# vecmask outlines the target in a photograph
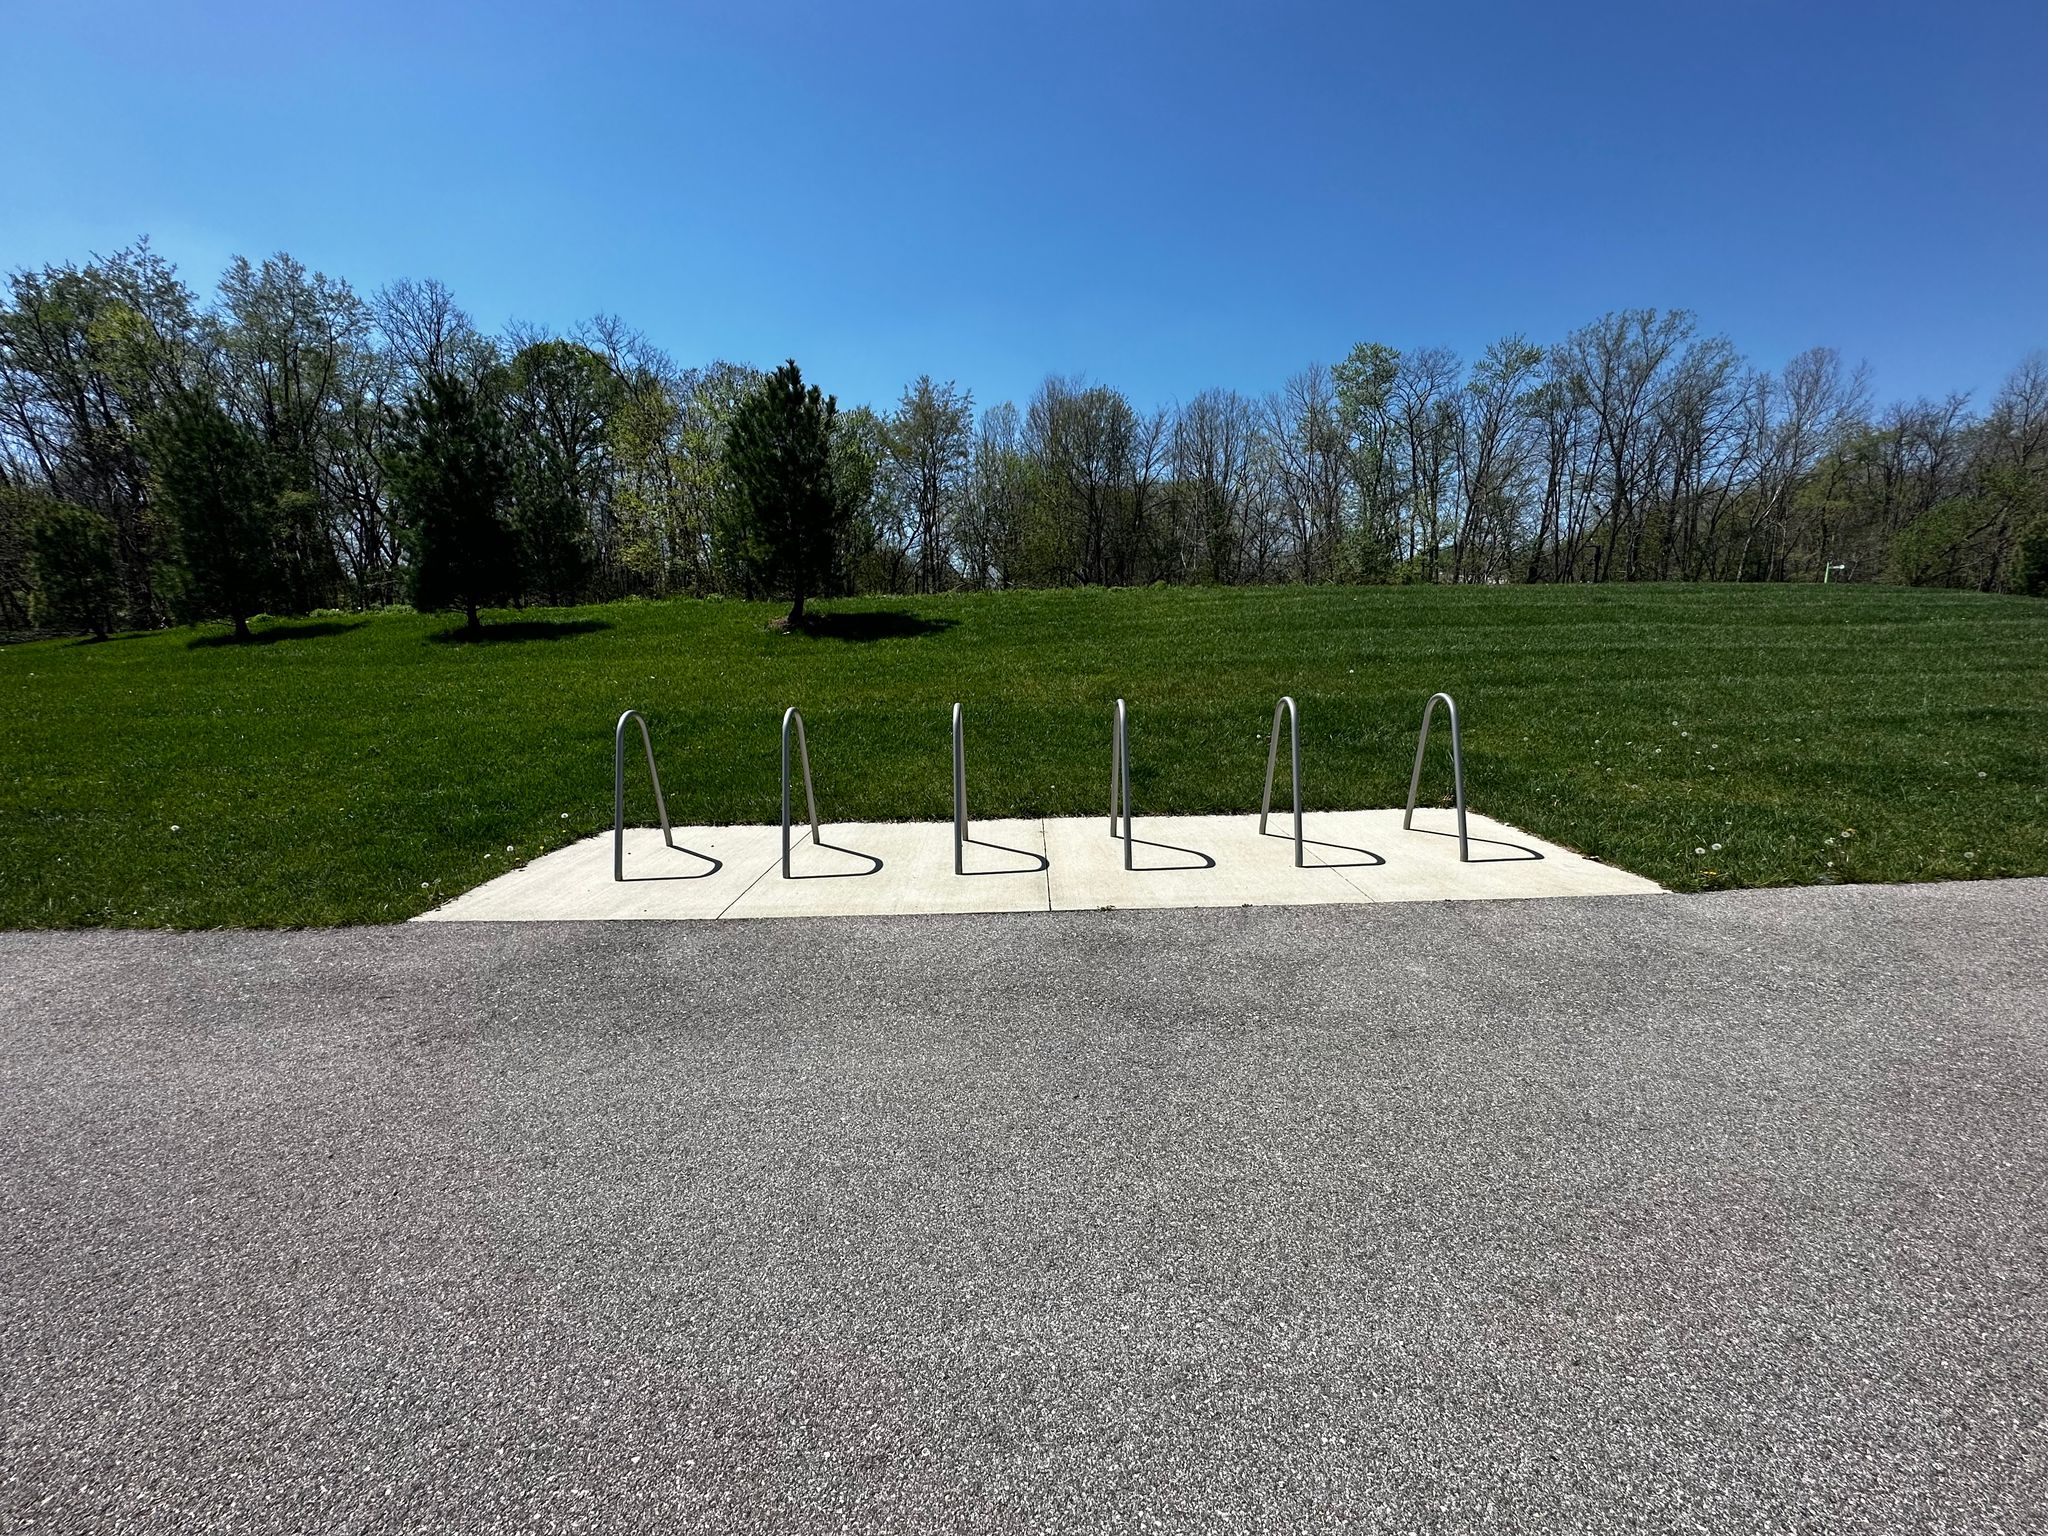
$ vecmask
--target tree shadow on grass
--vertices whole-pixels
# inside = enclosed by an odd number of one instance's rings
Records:
[[[320,638],[348,632],[361,627],[369,621],[360,619],[351,621],[323,621],[295,624],[276,624],[252,630],[246,638],[239,638],[232,632],[197,637],[187,642],[187,649],[268,645],[284,641]]]
[[[898,610],[850,613],[809,613],[799,630],[809,637],[859,643],[887,639],[922,637],[943,632],[958,625],[958,619],[924,616]]]
[[[461,627],[432,633],[427,639],[439,644],[481,644],[557,640],[610,629],[610,622],[598,619],[551,620],[535,619],[485,623],[477,631]]]

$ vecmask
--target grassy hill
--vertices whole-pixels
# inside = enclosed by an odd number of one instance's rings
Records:
[[[401,615],[269,623],[245,646],[207,629],[0,647],[0,926],[299,924],[398,921],[544,851],[611,825],[611,726],[622,707],[647,712],[677,822],[774,821],[778,811],[777,723],[786,703],[804,707],[822,812],[828,819],[943,819],[949,816],[948,708],[966,702],[975,814],[1104,813],[1111,699],[1131,701],[1134,797],[1139,815],[1256,809],[1272,704],[1282,691],[1300,700],[1307,797],[1317,809],[1400,804],[1424,697],[1443,688],[1460,701],[1473,807],[1680,889],[2048,872],[2048,602],[1836,586],[1059,591],[833,603],[824,633],[785,637],[766,628],[778,607],[684,600],[498,616],[485,643],[461,643],[447,618]],[[639,772],[630,781],[638,819],[652,820],[651,796]],[[1425,784],[1447,799],[1448,764],[1437,762]]]

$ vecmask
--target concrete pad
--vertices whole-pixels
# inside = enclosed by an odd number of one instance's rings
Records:
[[[1105,817],[974,822],[966,876],[953,873],[951,823],[827,823],[821,843],[803,831],[792,852],[793,879],[780,876],[780,827],[676,828],[676,843],[722,861],[713,872],[694,854],[666,848],[653,828],[627,831],[627,881],[613,882],[609,833],[541,858],[425,914],[423,920],[544,920],[961,914],[1116,908],[1183,908],[1526,898],[1659,892],[1654,882],[1584,857],[1475,812],[1467,817],[1475,861],[1460,864],[1452,812],[1418,811],[1416,828],[1404,832],[1399,809],[1309,813],[1304,822],[1306,868],[1293,866],[1290,817],[1276,814],[1262,836],[1255,815],[1137,818],[1131,871]]]
[[[1343,869],[1344,878],[1366,895],[1377,901],[1489,900],[1565,896],[1659,893],[1662,888],[1645,878],[1583,856],[1494,819],[1468,811],[1467,826],[1472,862],[1459,862],[1455,812],[1441,809],[1417,810],[1413,829],[1402,830],[1403,811],[1390,809],[1310,814],[1304,818],[1306,836],[1371,850],[1385,863],[1354,863]]]
[[[782,879],[778,862],[767,878],[755,882],[723,915],[732,918],[764,917],[991,913],[1048,910],[1048,889],[1042,823],[1035,819],[972,822],[963,876],[953,870],[952,823],[826,823],[821,844],[813,846],[807,832],[792,852],[792,879]]]
[[[665,846],[658,828],[628,828],[625,835],[625,882],[613,880],[613,838],[608,832],[555,851],[466,893],[415,921],[522,921],[715,918],[779,861],[780,829],[773,825],[674,829],[678,850]],[[699,854],[720,861],[715,870]]]
[[[1256,815],[1134,818],[1133,869],[1123,868],[1124,841],[1110,832],[1107,817],[1046,821],[1052,907],[1065,910],[1355,903],[1369,898],[1333,865],[1354,855],[1345,850],[1318,846],[1304,850],[1315,861],[1303,869],[1293,866],[1291,838],[1276,833],[1292,823],[1276,817],[1267,836],[1260,835]]]

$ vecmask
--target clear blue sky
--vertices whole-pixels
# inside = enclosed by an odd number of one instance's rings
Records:
[[[887,403],[920,371],[971,385],[981,403],[1024,398],[1047,371],[1087,373],[1150,406],[1220,383],[1258,393],[1363,339],[1473,351],[1513,329],[1546,341],[1611,307],[1687,307],[1763,364],[1821,342],[1872,364],[1881,397],[1989,389],[2027,350],[2048,345],[2048,5],[2029,3],[1431,4],[1034,6],[499,4],[0,0],[0,92],[9,138],[0,179],[0,266],[83,258],[149,233],[203,292],[228,256],[284,250],[367,291],[399,276],[439,276],[488,329],[515,318],[566,327],[598,310],[620,313],[683,361],[797,359],[842,400]]]

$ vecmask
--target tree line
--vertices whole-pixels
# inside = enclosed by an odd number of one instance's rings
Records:
[[[602,315],[564,335],[521,324],[487,335],[437,281],[398,282],[368,296],[287,256],[234,261],[204,301],[146,241],[108,257],[11,273],[0,315],[0,629],[91,629],[395,604],[450,608],[712,593],[806,597],[1072,584],[1866,580],[2038,593],[2048,587],[2048,353],[2026,356],[1987,403],[1961,395],[1878,404],[1865,373],[1818,347],[1773,370],[1754,366],[1683,310],[1609,313],[1548,344],[1512,335],[1474,357],[1366,342],[1260,396],[1221,387],[1151,410],[1109,385],[1053,375],[1025,402],[978,406],[968,388],[920,376],[888,408],[840,407],[788,366],[770,374],[730,361],[683,367],[617,318]]]

